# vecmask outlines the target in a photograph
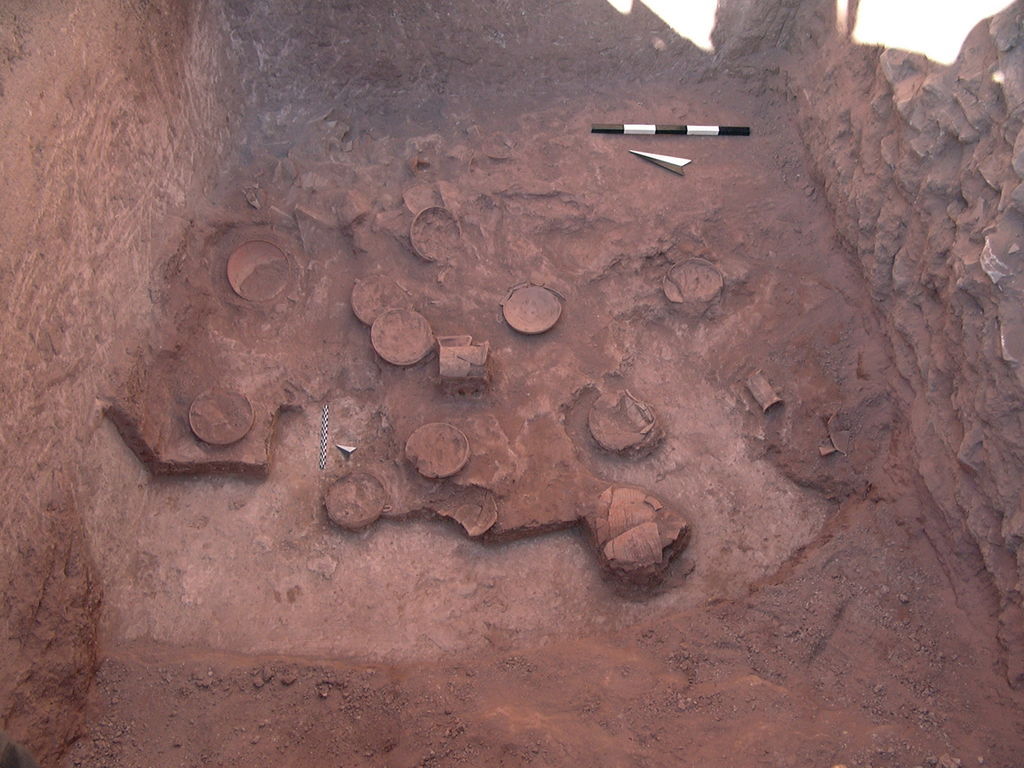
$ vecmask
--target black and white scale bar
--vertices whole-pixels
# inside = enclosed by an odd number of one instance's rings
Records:
[[[325,470],[328,448],[329,416],[329,406],[325,404],[322,411],[321,426],[319,438],[318,465],[320,471]]]
[[[675,134],[688,135],[715,136],[750,136],[750,128],[746,126],[717,126],[695,125],[659,124],[592,124],[591,133],[638,135]]]

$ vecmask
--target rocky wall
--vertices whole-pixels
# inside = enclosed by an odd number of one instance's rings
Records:
[[[890,336],[894,354],[893,387],[900,395],[913,439],[913,464],[939,509],[950,541],[961,541],[961,562],[969,562],[975,544],[1000,596],[1000,637],[1007,651],[1007,675],[1012,684],[1024,684],[1024,661],[1019,654],[1024,633],[1020,607],[1024,583],[1024,511],[1022,507],[1024,439],[1024,208],[1024,4],[1018,2],[970,32],[954,65],[940,66],[918,53],[860,46],[838,32],[822,10],[788,41],[793,57],[788,68],[802,133],[833,211],[839,234],[856,252]]]
[[[43,765],[52,764],[81,726],[81,710],[96,661],[96,632],[101,596],[83,529],[83,518],[104,468],[93,437],[102,422],[96,395],[103,393],[148,324],[151,285],[161,263],[178,245],[209,175],[228,146],[233,112],[223,19],[214,3],[184,0],[13,0],[0,6],[0,234],[0,295],[5,300],[0,322],[0,486],[4,493],[0,524],[0,727],[32,749]]]

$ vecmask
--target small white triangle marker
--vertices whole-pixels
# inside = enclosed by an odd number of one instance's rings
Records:
[[[344,458],[346,459],[350,458],[352,454],[356,451],[357,447],[355,446],[351,446],[336,444],[336,448],[340,451]]]
[[[683,158],[642,152],[634,150],[628,150],[633,154],[680,175],[683,175],[683,167],[691,162],[691,160]]]

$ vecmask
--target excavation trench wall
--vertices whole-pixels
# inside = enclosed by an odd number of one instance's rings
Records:
[[[972,573],[979,558],[990,575],[999,604],[999,637],[1007,652],[1007,677],[1015,686],[1024,683],[1022,596],[1024,589],[1024,475],[1024,285],[1019,275],[1024,265],[1024,3],[1014,3],[970,31],[954,64],[940,66],[917,52],[860,45],[851,39],[857,8],[840,30],[833,2],[720,0],[713,40],[719,56],[728,64],[782,70],[811,162],[833,212],[837,233],[856,255],[893,348],[892,383],[909,430],[916,486],[928,493],[938,514],[925,525],[949,552],[943,555],[951,582]]]
[[[1020,598],[1024,592],[1024,482],[1020,469],[1024,455],[1024,289],[1019,274],[1024,268],[1024,8],[1020,1],[971,30],[954,64],[938,65],[916,52],[858,45],[849,38],[856,16],[839,30],[833,3],[781,1],[769,4],[722,0],[715,40],[718,50],[733,59],[767,57],[782,61],[804,142],[834,214],[837,233],[857,255],[894,350],[892,386],[902,401],[918,478],[938,509],[936,536],[953,545],[946,567],[953,581],[981,556],[999,598],[999,638],[1007,649],[1007,677],[1015,686],[1024,683],[1024,662],[1017,653],[1024,635]]]
[[[44,764],[50,763],[79,728],[81,707],[96,658],[96,629],[102,598],[82,527],[82,510],[89,506],[105,472],[94,442],[101,417],[98,400],[150,321],[150,287],[159,284],[155,271],[180,240],[210,174],[226,149],[233,107],[223,56],[223,26],[217,6],[203,2],[100,0],[85,3],[16,1],[0,8],[0,241],[0,295],[5,300],[0,325],[3,353],[0,357],[0,422],[2,510],[0,522],[0,726],[29,745]],[[123,488],[123,502],[130,506],[137,488]]]
[[[1024,573],[1024,508],[1022,504],[1024,445],[1024,276],[1024,73],[1024,4],[1018,2],[973,29],[952,66],[938,65],[913,52],[857,46],[837,30],[830,14],[823,12],[792,33],[787,43],[800,64],[790,68],[790,84],[803,136],[833,211],[838,234],[855,250],[894,350],[893,388],[900,393],[911,434],[914,463],[958,556],[950,558],[950,574],[980,552],[1000,599],[1000,638],[1008,648],[1019,648],[1024,632],[1020,607]],[[1009,653],[1007,675],[1014,684],[1024,683],[1024,659]]]

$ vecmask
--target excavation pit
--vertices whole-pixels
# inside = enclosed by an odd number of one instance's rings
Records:
[[[958,59],[863,43],[870,4],[717,0],[702,32],[662,3],[595,0],[421,3],[201,0],[62,4],[16,1],[0,14],[2,258],[5,511],[0,518],[5,630],[0,636],[0,726],[48,766],[338,764],[358,766],[613,765],[1016,765],[1024,746],[1019,445],[1020,232],[1021,4],[966,27]],[[423,424],[454,425],[470,446],[447,462],[410,439]],[[245,394],[252,423],[226,407],[196,399],[212,388]],[[629,150],[691,158],[682,177],[637,161]],[[624,135],[590,133],[592,123],[621,123]],[[689,122],[696,131],[659,135],[657,127]]]

